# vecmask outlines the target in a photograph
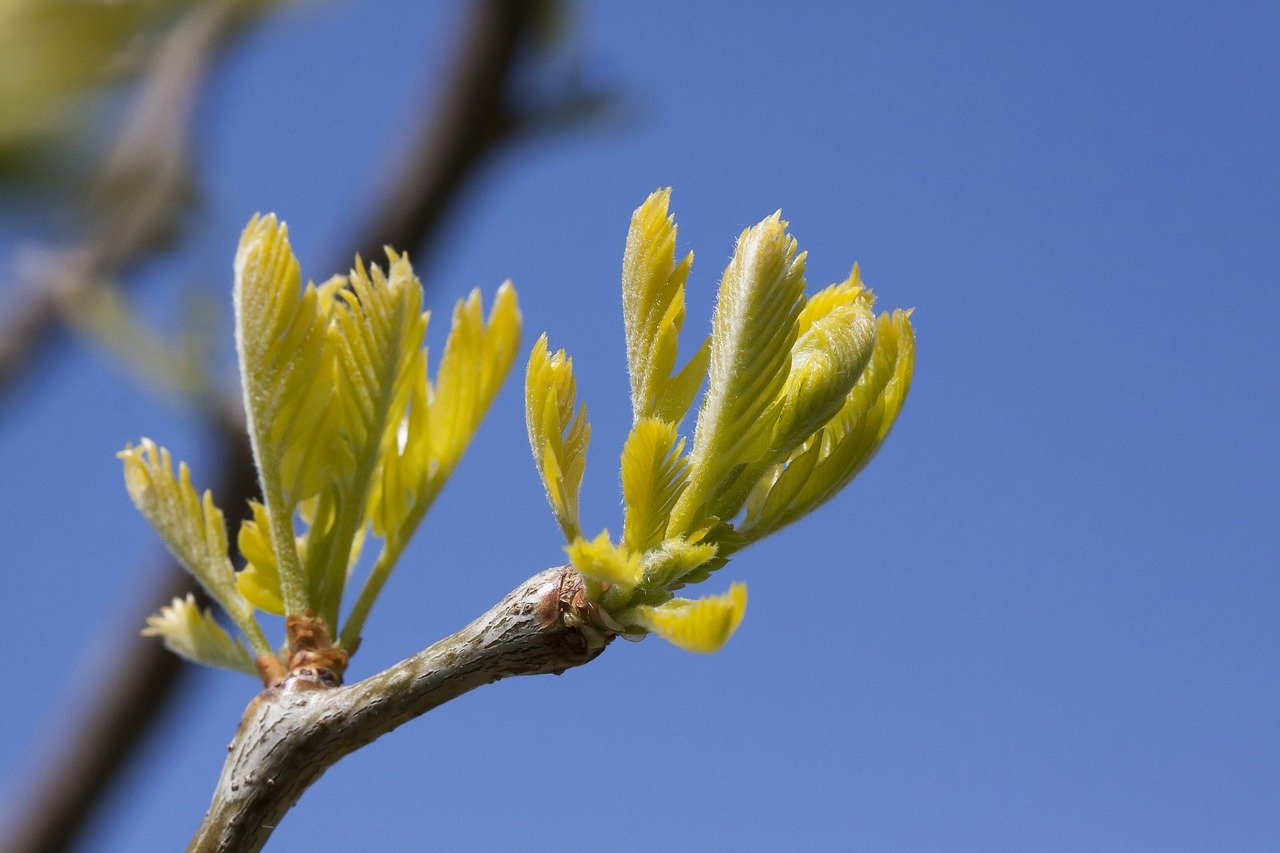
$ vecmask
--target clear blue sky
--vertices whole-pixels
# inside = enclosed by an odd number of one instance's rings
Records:
[[[855,259],[884,306],[916,306],[917,380],[898,427],[864,477],[822,511],[735,559],[709,587],[745,579],[752,597],[741,631],[717,656],[686,655],[657,640],[613,646],[598,662],[562,676],[509,681],[474,692],[342,761],[305,796],[276,832],[272,850],[336,849],[1264,849],[1280,839],[1280,492],[1277,459],[1280,231],[1280,8],[1272,4],[1070,4],[985,11],[972,4],[854,6],[842,3],[756,5],[611,3],[581,8],[575,36],[592,78],[614,83],[627,97],[624,122],[512,150],[479,180],[423,274],[437,310],[470,288],[515,279],[524,305],[526,350],[541,330],[573,354],[595,429],[584,494],[587,527],[618,526],[617,456],[629,418],[617,282],[628,214],[656,186],[674,185],[681,249],[695,248],[690,325],[706,327],[716,282],[740,229],[781,207],[809,256],[812,288],[842,278]],[[301,3],[251,37],[220,72],[208,101],[205,198],[197,246],[146,269],[138,293],[157,323],[174,323],[175,293],[196,282],[226,299],[236,235],[252,211],[275,210],[289,221],[306,273],[319,279],[372,197],[388,151],[406,140],[425,85],[446,63],[461,5]],[[126,500],[114,451],[144,433],[170,446],[207,482],[214,466],[195,419],[84,346],[75,346],[0,424],[0,553],[8,618],[0,797],[9,802],[110,649],[93,647],[126,619],[157,541]],[[378,606],[351,675],[366,676],[458,627],[532,572],[561,561],[560,540],[527,454],[518,381],[509,385]],[[195,682],[92,831],[93,850],[176,849],[199,821],[252,681],[211,672]]]

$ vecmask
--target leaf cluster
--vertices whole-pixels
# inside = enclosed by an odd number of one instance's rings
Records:
[[[533,454],[573,564],[586,577],[588,592],[630,636],[653,632],[690,651],[718,650],[740,623],[746,603],[746,588],[735,583],[726,594],[690,601],[672,595],[682,586],[706,579],[737,551],[809,513],[839,491],[867,464],[887,435],[905,400],[914,364],[914,339],[908,311],[873,314],[874,296],[863,284],[856,264],[848,278],[806,297],[805,259],[778,212],[742,232],[720,284],[711,333],[680,366],[677,345],[685,318],[685,290],[693,255],[676,259],[676,225],[669,211],[670,190],[658,190],[634,212],[624,251],[622,292],[634,424],[620,455],[625,513],[622,538],[615,542],[606,530],[590,540],[582,533],[578,497],[590,435],[585,404],[578,403],[571,360],[562,349],[550,354],[545,334],[534,348],[526,375],[526,415]],[[705,383],[690,444],[679,427]]]
[[[121,453],[129,495],[181,563],[195,576],[247,637],[256,657],[274,654],[253,613],[318,616],[329,628],[337,627],[348,582],[370,535],[380,541],[380,551],[340,632],[339,647],[354,652],[370,608],[413,533],[460,460],[514,360],[522,321],[511,283],[500,286],[486,319],[479,290],[458,302],[434,382],[429,376],[423,340],[429,317],[422,309],[422,287],[407,258],[388,249],[386,269],[357,260],[349,274],[305,286],[284,225],[271,216],[255,217],[244,231],[235,259],[234,305],[246,420],[264,499],[252,502],[236,536],[245,567],[236,573],[229,560],[224,519],[208,492],[198,498],[184,463],[175,478],[168,453],[147,439]],[[148,630],[181,655],[203,663],[245,670],[238,644],[192,602],[177,599],[148,623]]]

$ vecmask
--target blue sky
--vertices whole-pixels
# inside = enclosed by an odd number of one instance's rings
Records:
[[[271,849],[347,848],[642,849],[1263,849],[1280,836],[1280,494],[1276,441],[1280,243],[1280,12],[1270,4],[1077,4],[984,11],[971,5],[695,4],[612,2],[579,8],[573,34],[591,77],[614,84],[627,98],[620,119],[592,130],[540,139],[502,156],[475,185],[422,274],[437,317],[428,338],[438,348],[453,298],[514,278],[525,310],[525,353],[541,330],[572,353],[595,429],[582,503],[587,528],[620,525],[617,456],[630,421],[618,284],[627,218],[652,188],[673,185],[681,249],[694,249],[689,326],[704,328],[737,232],[780,207],[808,255],[811,289],[842,278],[855,259],[884,307],[915,306],[917,379],[900,422],[874,463],[839,500],[735,559],[708,587],[746,580],[752,597],[741,631],[717,656],[690,656],[656,640],[615,646],[588,668],[486,687],[408,725],[333,767],[281,824]],[[256,209],[287,218],[306,274],[319,278],[375,198],[388,153],[407,143],[425,86],[446,64],[462,5],[327,2],[283,12],[242,45],[218,74],[207,102],[204,198],[195,245],[142,270],[135,292],[155,324],[174,326],[182,291],[200,286],[229,305],[230,263],[239,229]],[[73,344],[0,424],[0,562],[7,567],[6,737],[0,743],[0,798],[9,803],[110,650],[98,646],[129,620],[157,542],[127,501],[113,452],[143,434],[167,444],[207,481],[214,465],[196,419],[84,344]],[[560,540],[527,453],[518,380],[509,384],[375,610],[350,676],[368,675],[460,626],[529,574],[562,561]],[[243,676],[209,672],[194,683],[92,830],[92,850],[172,849],[185,841],[206,807],[229,737],[255,685]]]

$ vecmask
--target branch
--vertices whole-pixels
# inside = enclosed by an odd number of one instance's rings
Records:
[[[421,268],[425,240],[437,232],[445,211],[458,197],[464,184],[504,141],[515,137],[520,129],[510,98],[510,80],[520,46],[529,40],[537,14],[542,4],[520,0],[484,0],[478,4],[464,40],[459,62],[454,70],[434,120],[424,125],[388,194],[373,225],[357,244],[358,253],[365,258],[381,258],[383,246],[389,245],[412,255]],[[350,263],[349,256],[340,260],[343,265]]]
[[[10,832],[0,843],[0,849],[16,851],[54,851],[70,848],[122,768],[156,723],[165,717],[169,703],[185,677],[192,673],[192,668],[153,639],[140,636],[135,628],[125,637],[112,638],[120,664],[110,672],[108,682],[89,695],[95,698],[83,708],[68,738],[52,756],[43,778],[32,779],[32,795]],[[217,502],[223,506],[243,506],[256,492],[257,486],[248,442],[242,429],[229,434],[224,444],[224,478],[214,489]],[[134,614],[133,626],[141,625],[146,617],[175,597],[195,591],[204,607],[209,603],[190,577],[166,559],[158,574],[156,586],[140,604],[146,606]]]
[[[220,50],[262,7],[246,0],[221,0],[196,6],[175,24],[154,53],[133,111],[104,162],[90,206],[95,216],[90,232],[76,247],[46,254],[38,274],[29,278],[0,329],[0,399],[19,377],[48,352],[74,306],[105,280],[114,278],[169,239],[185,203],[192,113],[204,72]]]
[[[322,689],[295,675],[261,693],[248,707],[232,744],[209,810],[188,849],[195,851],[256,851],[262,848],[274,828],[303,792],[339,759],[405,723],[477,687],[509,676],[560,673],[596,658],[613,637],[597,625],[582,587],[581,576],[569,566],[545,570],[520,585],[489,611],[463,629],[381,673],[349,687]]]

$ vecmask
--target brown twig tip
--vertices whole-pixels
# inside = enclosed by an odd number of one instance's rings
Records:
[[[300,651],[321,649],[331,645],[331,633],[324,619],[310,610],[304,613],[287,615],[285,624],[288,646],[291,653],[296,653]]]
[[[278,657],[272,654],[264,654],[255,659],[255,664],[265,687],[269,687],[281,681],[287,673],[285,666]]]
[[[285,679],[288,690],[328,689],[341,686],[349,661],[349,653],[333,644],[330,630],[324,619],[313,612],[308,612],[301,614],[290,614],[286,619],[286,635],[290,654]]]
[[[619,632],[618,626],[607,613],[587,595],[582,575],[569,565],[560,570],[561,576],[558,591],[545,596],[538,602],[536,616],[543,630],[559,627],[568,628],[560,634],[569,657],[581,658],[581,663],[588,662],[600,654]]]

